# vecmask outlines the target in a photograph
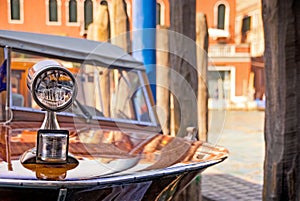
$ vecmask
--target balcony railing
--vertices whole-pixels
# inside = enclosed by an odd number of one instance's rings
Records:
[[[208,51],[208,55],[211,57],[225,57],[242,56],[249,56],[250,52],[250,48],[249,44],[242,44],[238,45],[234,44],[213,44],[215,45],[210,45]]]

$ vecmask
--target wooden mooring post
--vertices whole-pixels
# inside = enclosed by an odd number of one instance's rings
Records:
[[[178,0],[176,1],[170,1],[171,21],[171,31],[169,35],[170,59],[170,88],[173,94],[174,102],[174,110],[175,130],[178,137],[183,137],[186,133],[186,128],[192,126],[202,129],[199,130],[200,138],[206,140],[207,126],[207,89],[206,84],[207,60],[207,55],[208,39],[207,27],[205,15],[199,15],[197,19],[198,33],[196,30],[196,0]],[[202,200],[201,193],[201,180],[198,179],[191,182],[181,193],[177,194],[174,200],[183,201],[197,201]],[[199,50],[196,45],[196,33],[197,33],[197,43],[199,46]],[[187,82],[190,87],[184,87]],[[195,102],[190,98],[196,98]],[[178,73],[180,76],[176,77]]]
[[[265,55],[266,89],[265,131],[266,151],[264,169],[264,179],[263,200],[300,200],[300,103],[300,31],[300,4],[299,0],[288,0],[284,1],[276,0],[262,0],[265,41]]]

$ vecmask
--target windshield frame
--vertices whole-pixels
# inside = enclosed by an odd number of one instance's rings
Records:
[[[131,68],[125,67],[124,70],[131,70],[136,72],[141,83],[142,89],[148,109],[150,118],[149,122],[145,121],[141,121],[132,119],[126,119],[106,117],[97,116],[93,116],[91,120],[103,121],[107,122],[121,123],[144,126],[156,127],[159,132],[160,126],[157,116],[153,110],[154,102],[153,95],[152,97],[150,86],[149,86],[145,70],[140,68],[136,69],[137,68]],[[45,113],[43,110],[26,107],[18,106],[13,106],[12,103],[11,82],[10,84],[11,76],[11,70],[12,52],[34,55],[35,56],[40,56],[48,58],[56,58],[51,55],[41,54],[37,52],[27,51],[17,49],[5,46],[7,47],[0,47],[6,49],[8,53],[7,56],[7,71],[8,69],[7,78],[8,82],[7,83],[7,91],[8,91],[6,99],[7,99],[7,107],[11,110],[17,110],[27,112]],[[63,111],[57,114],[59,115],[73,117],[79,117],[76,114]],[[74,62],[82,64],[85,64],[78,62],[78,60],[70,59],[65,59],[59,58],[59,60],[70,62]],[[112,65],[105,68],[114,69],[121,69],[117,66]],[[96,66],[98,65],[93,65]]]

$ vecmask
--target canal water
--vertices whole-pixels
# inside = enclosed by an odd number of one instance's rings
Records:
[[[211,173],[227,174],[232,176],[237,177],[249,182],[262,185],[263,183],[263,168],[265,144],[264,143],[264,111],[220,111],[216,110],[214,111],[210,111],[209,120],[209,131],[208,138],[211,143],[217,144],[226,147],[229,151],[229,158],[223,162],[215,166],[205,170],[204,174]]]

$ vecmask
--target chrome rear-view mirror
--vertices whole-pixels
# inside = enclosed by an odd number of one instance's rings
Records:
[[[56,113],[68,109],[72,104],[76,97],[77,91],[77,86],[73,74],[57,62],[52,60],[45,60],[37,63],[29,70],[27,78],[27,85],[32,94],[33,98],[37,105],[46,111],[45,117],[41,128],[38,132],[37,136],[36,159],[36,163],[66,163],[68,155],[69,131],[67,130],[61,130],[56,117]]]

